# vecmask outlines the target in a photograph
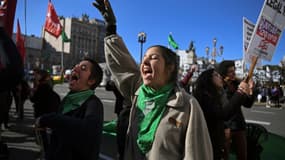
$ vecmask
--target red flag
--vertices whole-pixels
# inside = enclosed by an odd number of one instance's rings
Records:
[[[14,19],[16,6],[17,0],[0,0],[0,21],[3,22],[4,26],[5,29],[7,34],[11,37],[12,37],[13,29]]]
[[[48,6],[48,7],[44,29],[49,33],[57,38],[61,35],[62,29],[62,25],[61,27],[60,21],[57,15],[53,5],[51,2],[52,1],[49,1]]]
[[[18,19],[17,22],[17,27],[16,40],[16,44],[17,48],[20,53],[23,63],[25,59],[25,44],[24,37],[22,37],[21,32],[19,21]]]

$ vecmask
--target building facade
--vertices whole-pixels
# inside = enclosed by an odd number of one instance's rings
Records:
[[[61,36],[56,38],[43,30],[42,28],[42,37],[37,37],[33,35],[29,36],[25,35],[25,41],[26,55],[24,65],[27,70],[31,70],[37,68],[51,70],[53,65],[59,65],[63,62],[64,69],[68,69],[73,67],[73,65],[78,63],[82,58],[87,57],[95,60],[99,63],[105,63],[104,48],[104,38],[106,33],[104,21],[96,19],[89,19],[88,15],[83,14],[81,18],[67,18],[61,17],[61,23],[67,36],[71,41],[69,42],[63,42]],[[12,38],[15,41],[16,34],[14,33]]]
[[[89,19],[88,15],[83,14],[81,18],[77,18],[73,17],[71,18],[67,18],[61,17],[60,19],[63,29],[67,36],[70,40],[70,42],[63,42],[61,35],[57,38],[56,38],[43,30],[42,35],[44,39],[45,43],[44,43],[43,47],[45,54],[50,54],[54,53],[58,54],[57,59],[52,59],[52,65],[59,65],[63,64],[64,69],[72,68],[73,65],[78,63],[82,58],[87,57],[95,60],[100,63],[105,62],[104,53],[104,39],[106,31],[105,29],[105,25],[104,21],[96,19]]]

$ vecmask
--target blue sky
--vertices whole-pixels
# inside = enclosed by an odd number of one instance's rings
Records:
[[[175,40],[179,45],[179,49],[188,49],[190,41],[194,41],[197,57],[206,56],[205,50],[206,46],[213,47],[213,38],[217,37],[217,47],[224,45],[224,53],[221,57],[217,57],[217,61],[224,59],[242,59],[242,17],[246,17],[251,21],[256,23],[264,1],[262,0],[176,0],[178,1],[170,0],[109,0],[117,17],[117,31],[124,39],[130,51],[138,62],[140,58],[140,45],[138,42],[137,34],[142,31],[146,32],[147,38],[143,50],[152,45],[157,44],[161,44],[167,46],[168,42],[167,38],[170,32]],[[41,30],[44,23],[47,10],[48,0],[26,0],[27,4],[27,12],[26,27],[25,29],[24,6],[24,0],[18,0],[14,26],[14,31],[16,31],[16,19],[19,18],[22,32],[28,35],[33,34],[37,36],[41,36]],[[102,19],[101,15],[92,5],[93,0],[82,0],[78,1],[62,0],[52,0],[58,15],[62,15],[66,17],[80,17],[84,12],[92,18]],[[276,49],[271,62],[265,61],[262,64],[279,64],[285,53],[285,35],[283,34]]]

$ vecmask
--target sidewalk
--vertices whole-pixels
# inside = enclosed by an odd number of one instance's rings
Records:
[[[11,128],[3,130],[2,135],[3,140],[8,144],[9,151],[10,155],[9,160],[19,160],[23,159],[30,160],[37,160],[40,156],[40,150],[39,146],[35,143],[35,134],[34,134],[32,125],[34,122],[33,112],[32,108],[28,107],[25,106],[30,105],[28,100],[25,105],[24,115],[24,119],[22,120],[17,119],[13,114],[15,113],[14,105],[13,104],[10,113],[10,119],[9,123],[10,127]]]
[[[257,102],[257,100],[254,104],[254,106],[257,106],[269,108],[277,108],[283,109],[285,106],[285,104],[284,103],[280,103],[280,105],[281,106],[277,107],[277,105],[273,104],[267,105],[266,102]]]

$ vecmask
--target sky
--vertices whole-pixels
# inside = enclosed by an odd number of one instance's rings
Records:
[[[122,1],[116,0],[109,0],[112,6],[117,19],[117,33],[122,36],[129,50],[135,59],[139,62],[141,46],[138,40],[138,33],[144,31],[147,35],[146,41],[143,45],[143,51],[153,45],[158,44],[168,46],[168,35],[171,33],[174,39],[179,45],[179,49],[184,50],[188,49],[190,42],[194,40],[194,45],[196,49],[196,53],[198,57],[206,56],[205,48],[209,46],[211,50],[213,47],[213,38],[217,38],[217,49],[222,45],[224,48],[223,56],[215,58],[219,62],[223,59],[232,60],[241,59],[243,55],[242,48],[242,38],[243,34],[242,25],[242,18],[245,17],[254,23],[256,23],[262,7],[264,0],[172,0],[126,0]],[[23,34],[41,36],[42,25],[44,25],[47,8],[48,0],[23,0],[18,0],[15,17],[14,32],[16,32],[16,20],[20,19],[21,30]],[[81,17],[84,13],[88,14],[90,18],[103,19],[98,10],[92,6],[93,0],[82,0],[78,1],[64,0],[51,0],[58,15],[66,17]],[[271,61],[263,61],[264,66],[266,64],[278,65],[285,54],[285,35],[282,34]],[[25,18],[25,1],[26,1],[26,21]]]

